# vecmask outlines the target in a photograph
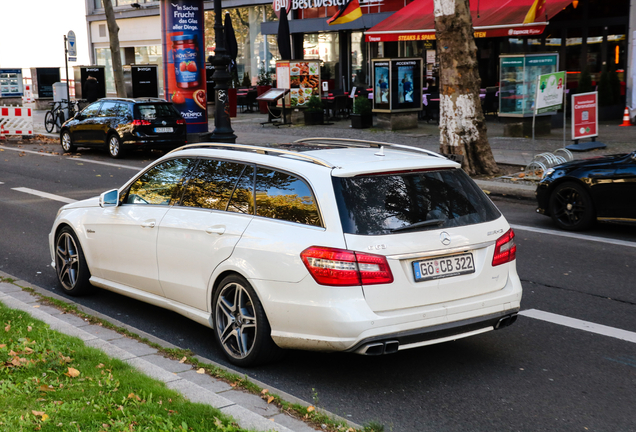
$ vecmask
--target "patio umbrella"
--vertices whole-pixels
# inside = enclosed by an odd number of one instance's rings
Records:
[[[225,15],[224,31],[225,47],[227,55],[230,57],[231,61],[229,67],[229,71],[233,76],[236,69],[236,60],[238,53],[238,45],[234,30],[233,28],[232,21],[230,14],[229,13]]]
[[[281,60],[292,60],[289,24],[286,10],[283,8],[281,8],[279,22],[277,40],[279,50],[281,58]]]

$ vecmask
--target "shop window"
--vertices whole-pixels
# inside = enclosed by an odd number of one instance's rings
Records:
[[[321,68],[321,78],[325,80],[335,79],[336,88],[341,88],[342,84],[339,79],[336,79],[339,74],[339,33],[313,33],[313,34],[303,34],[303,54],[305,59],[319,59],[323,61]]]
[[[369,72],[368,45],[364,38],[363,32],[351,32],[351,59],[350,63],[351,67],[351,78],[352,86],[359,87],[368,87],[370,82],[369,77]]]

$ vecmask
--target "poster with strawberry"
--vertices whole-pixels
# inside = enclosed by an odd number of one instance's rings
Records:
[[[201,133],[208,132],[206,82],[205,72],[204,19],[204,9],[203,0],[183,0],[171,1],[161,0],[160,6],[162,25],[162,41],[164,65],[164,93],[168,101],[173,103],[186,121],[188,133]]]

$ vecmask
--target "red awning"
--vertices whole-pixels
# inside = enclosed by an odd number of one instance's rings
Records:
[[[533,23],[523,24],[525,19],[535,0],[470,0],[471,15],[476,37],[525,36],[531,36],[543,33],[548,20],[570,4],[573,0],[546,0],[546,11],[545,16],[539,17]],[[367,42],[420,40],[435,40],[434,0],[415,0],[364,33]],[[477,11],[479,5],[479,18]]]

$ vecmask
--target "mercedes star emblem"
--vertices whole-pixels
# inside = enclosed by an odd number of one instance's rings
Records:
[[[451,243],[451,239],[450,235],[446,232],[445,231],[440,234],[440,240],[442,243],[443,244],[447,246],[448,245]]]

